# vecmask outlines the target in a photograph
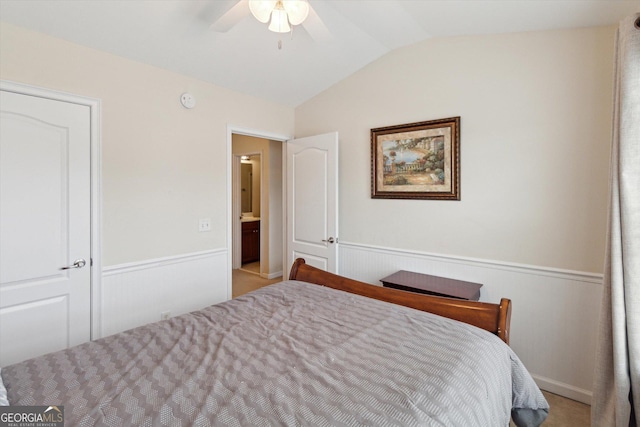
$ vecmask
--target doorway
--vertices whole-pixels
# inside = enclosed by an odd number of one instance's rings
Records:
[[[270,148],[278,149],[279,155],[270,155],[268,162],[262,150],[262,174],[269,170],[270,178],[262,177],[261,231],[268,230],[269,245],[261,237],[261,278],[271,279],[285,277],[292,259],[302,256],[309,262],[334,273],[338,273],[337,259],[338,245],[338,132],[295,139],[244,130],[227,126],[228,155],[228,262],[230,273],[240,271],[240,246],[233,243],[238,241],[240,232],[239,170],[239,161],[234,163],[233,144],[234,136],[267,139]],[[295,247],[294,243],[304,240],[324,250],[312,252],[303,247]],[[228,274],[228,299],[232,298],[233,274]],[[262,221],[265,214],[274,219],[267,227]],[[271,193],[266,204],[264,195],[265,189]],[[268,268],[265,273],[265,255],[269,257]],[[317,207],[315,211],[310,212],[309,207]],[[272,269],[275,264],[278,269],[277,273]]]
[[[239,196],[241,207],[240,211],[241,233],[240,241],[234,242],[240,245],[240,269],[246,272],[258,275],[261,275],[261,204],[262,194],[261,190],[262,172],[262,157],[261,153],[247,153],[240,155],[240,192]]]
[[[263,286],[282,280],[283,264],[282,265],[284,235],[283,227],[282,194],[283,188],[282,163],[283,139],[252,133],[232,131],[230,135],[231,143],[231,219],[230,259],[232,268],[229,298],[235,297]]]

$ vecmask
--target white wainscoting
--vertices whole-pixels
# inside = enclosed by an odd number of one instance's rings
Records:
[[[483,284],[480,301],[495,302],[504,297],[512,299],[511,345],[542,389],[586,403],[590,403],[595,359],[596,333],[600,310],[603,275],[531,266],[408,251],[341,242],[339,252],[339,271],[341,275],[381,286],[380,279],[398,270],[408,270]]]
[[[481,301],[496,302],[503,297],[510,298],[513,302],[511,345],[542,389],[590,404],[595,352],[596,332],[600,309],[602,286],[602,275],[418,252],[341,242],[339,250],[339,271],[341,275],[381,286],[380,279],[398,270],[407,270],[481,283]],[[161,312],[169,311],[174,316],[227,300],[229,296],[227,270],[228,250],[221,249],[107,267],[103,269],[102,290],[101,336],[106,336],[144,324],[160,320]]]
[[[103,337],[145,324],[161,320],[161,313],[168,312],[173,316],[197,310],[207,306],[227,300],[230,296],[227,262],[227,249],[221,249],[105,267],[103,270],[101,304],[101,336]]]

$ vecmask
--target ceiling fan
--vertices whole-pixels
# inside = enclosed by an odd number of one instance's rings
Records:
[[[216,1],[212,2],[208,17],[212,23],[210,27],[213,31],[224,33],[230,30],[241,21],[252,15],[256,20],[269,25],[265,28],[278,33],[290,33],[294,26],[302,26],[309,35],[316,41],[326,41],[330,39],[329,31],[307,0],[234,0],[230,1]]]

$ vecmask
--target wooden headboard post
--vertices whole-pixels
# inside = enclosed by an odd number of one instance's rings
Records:
[[[307,265],[304,259],[297,258],[292,266],[289,277],[290,280],[297,280],[320,285],[360,295],[409,307],[467,323],[479,327],[495,334],[506,343],[509,344],[511,307],[511,301],[505,298],[501,299],[500,304],[461,300],[452,298],[438,297],[377,286],[358,281],[341,276]]]

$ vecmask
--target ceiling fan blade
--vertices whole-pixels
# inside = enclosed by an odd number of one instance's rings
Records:
[[[210,27],[213,31],[220,32],[227,32],[239,22],[251,13],[248,6],[248,0],[241,0],[225,11],[221,9],[223,11],[219,18],[214,20]]]

